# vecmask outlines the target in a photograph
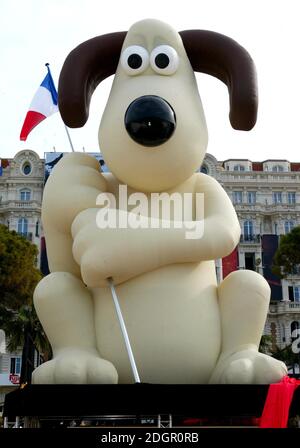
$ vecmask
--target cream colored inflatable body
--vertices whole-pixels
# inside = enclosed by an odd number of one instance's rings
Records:
[[[239,222],[228,196],[215,180],[203,174],[193,174],[203,160],[207,143],[206,125],[194,75],[179,34],[163,22],[148,20],[134,25],[126,36],[122,49],[138,44],[150,52],[157,46],[167,44],[176,50],[180,60],[177,71],[169,76],[160,76],[149,66],[138,76],[128,76],[120,62],[99,131],[100,147],[112,174],[100,174],[98,162],[86,154],[75,153],[65,156],[54,169],[45,187],[42,214],[51,274],[42,280],[36,288],[34,299],[36,310],[52,345],[54,358],[37,368],[32,375],[35,383],[132,383],[133,378],[107,281],[108,276],[114,281],[142,382],[165,383],[267,383],[278,381],[287,371],[282,363],[258,352],[258,347],[267,313],[270,293],[268,284],[261,276],[251,271],[232,272],[218,287],[216,280],[214,260],[230,253],[238,243],[240,234]],[[99,193],[112,193],[118,198],[119,185],[127,185],[128,193],[143,192],[149,197],[151,192],[204,194],[204,233],[202,238],[186,239],[184,228],[98,228],[96,223],[97,207],[96,200]],[[163,97],[176,111],[177,127],[171,138],[156,148],[144,147],[131,139],[124,126],[124,115],[130,103],[143,94]],[[118,209],[116,213],[126,218],[136,211]],[[193,220],[200,219],[194,203]],[[147,222],[151,216],[150,211],[141,218]]]

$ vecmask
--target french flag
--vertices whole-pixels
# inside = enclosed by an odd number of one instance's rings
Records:
[[[26,141],[28,134],[42,121],[56,112],[58,112],[58,97],[57,93],[52,76],[50,71],[49,64],[46,65],[48,72],[37,91],[33,98],[26,116],[24,122],[20,135],[20,140]]]

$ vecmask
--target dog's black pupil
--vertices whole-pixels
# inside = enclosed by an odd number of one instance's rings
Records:
[[[158,68],[162,69],[166,68],[169,64],[170,61],[168,55],[164,53],[159,53],[155,58],[155,63]]]
[[[128,66],[133,69],[137,69],[141,67],[142,63],[142,57],[139,55],[134,53],[128,57]]]

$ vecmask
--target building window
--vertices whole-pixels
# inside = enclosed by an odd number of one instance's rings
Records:
[[[276,204],[281,204],[282,202],[282,192],[273,192],[273,203]]]
[[[249,241],[253,240],[253,222],[249,220],[248,220],[244,222],[244,239],[245,241]]]
[[[275,165],[272,167],[272,171],[275,172],[283,172],[284,170],[283,166],[281,165]]]
[[[25,175],[29,175],[31,173],[32,169],[31,164],[27,161],[23,164],[22,169],[22,173]]]
[[[23,235],[27,235],[28,231],[28,220],[25,218],[20,218],[18,221],[18,233]]]
[[[295,286],[293,287],[294,297],[294,301],[296,302],[300,302],[300,286],[298,285],[299,286]]]
[[[233,191],[233,202],[234,204],[238,204],[243,202],[243,192],[241,191]]]
[[[296,193],[294,192],[288,192],[288,204],[295,204],[296,202]]]
[[[13,375],[20,375],[21,373],[21,357],[11,357],[10,362],[10,374]]]
[[[21,190],[20,193],[20,200],[23,201],[30,201],[31,199],[31,191],[29,190]]]
[[[35,234],[36,237],[39,237],[39,221],[36,221]]]
[[[255,253],[247,253],[246,251],[245,256],[245,268],[249,270],[255,271],[256,270],[255,259]]]
[[[299,322],[297,321],[293,321],[291,324],[291,336],[292,340],[296,339],[299,335]]]
[[[208,174],[208,167],[204,164],[203,164],[200,169],[200,172],[206,174]]]
[[[248,191],[247,194],[248,203],[251,204],[255,204],[256,202],[256,192],[254,191]]]
[[[234,166],[234,171],[245,171],[245,167],[242,165],[239,164]]]
[[[285,229],[285,234],[288,234],[294,227],[294,221],[285,221],[285,225],[284,223]]]

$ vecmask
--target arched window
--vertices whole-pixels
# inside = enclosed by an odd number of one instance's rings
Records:
[[[272,167],[272,171],[275,172],[283,172],[284,170],[283,166],[281,165],[275,165]]]
[[[23,201],[30,201],[31,199],[31,191],[28,189],[24,189],[20,191],[20,200]]]
[[[26,236],[28,232],[28,220],[25,218],[20,218],[18,221],[18,233],[23,235]]]
[[[249,241],[253,240],[253,221],[249,220],[248,220],[244,222],[244,239],[245,241]]]

